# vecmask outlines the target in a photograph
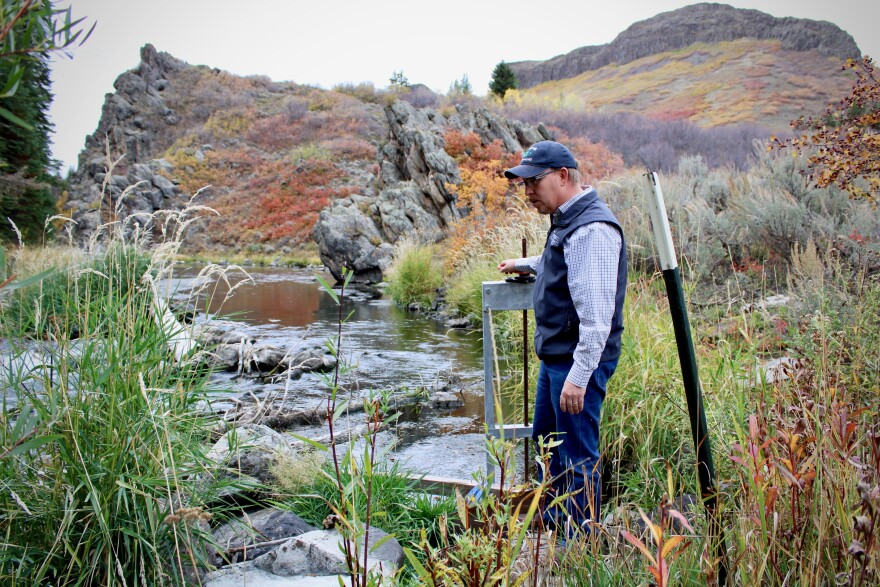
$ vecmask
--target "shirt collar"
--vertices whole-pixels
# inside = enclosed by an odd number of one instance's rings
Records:
[[[551,216],[551,224],[554,225],[558,224],[562,217],[576,202],[593,189],[591,185],[584,186],[581,192],[572,197],[561,205]]]

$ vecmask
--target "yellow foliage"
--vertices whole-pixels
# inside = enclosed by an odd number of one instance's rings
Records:
[[[205,124],[204,129],[213,133],[215,137],[231,138],[241,136],[250,126],[254,117],[252,112],[244,109],[235,109],[233,110],[220,110],[212,114]]]

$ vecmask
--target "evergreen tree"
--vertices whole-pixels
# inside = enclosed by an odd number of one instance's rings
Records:
[[[54,168],[50,155],[49,136],[52,129],[46,114],[51,101],[48,57],[42,56],[28,62],[15,94],[4,100],[4,107],[16,117],[28,124],[25,126],[0,117],[0,239],[9,240],[15,238],[12,227],[6,218],[14,222],[26,240],[33,241],[43,232],[45,218],[55,213],[55,199],[51,187],[55,180],[50,173]]]
[[[450,86],[448,94],[453,97],[458,96],[468,96],[472,94],[472,86],[466,72],[460,80],[455,80]]]
[[[60,181],[51,174],[58,166],[50,157],[50,135],[52,128],[46,113],[52,100],[48,58],[50,52],[71,47],[81,37],[83,43],[90,33],[80,28],[84,19],[72,20],[69,9],[56,10],[51,1],[33,2],[26,0],[9,0],[0,4],[0,241],[17,238],[7,218],[16,224],[25,240],[34,240],[43,233],[45,218],[55,213],[55,199],[52,188]]]
[[[510,66],[502,61],[493,69],[492,77],[489,86],[491,92],[500,98],[503,98],[507,90],[518,88],[518,81],[515,73]]]

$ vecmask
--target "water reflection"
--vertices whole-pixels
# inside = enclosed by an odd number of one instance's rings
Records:
[[[347,362],[356,367],[349,385],[363,389],[414,388],[433,385],[448,371],[473,383],[482,379],[482,349],[479,334],[447,330],[443,323],[401,310],[386,298],[373,299],[351,292],[343,299],[342,316],[347,318],[343,327],[342,354]],[[275,268],[254,268],[248,270],[254,283],[240,284],[228,300],[223,301],[229,287],[222,283],[208,289],[209,299],[200,300],[198,307],[220,317],[231,317],[240,322],[241,328],[264,343],[289,348],[319,346],[336,337],[340,308],[309,271]],[[200,267],[190,266],[179,272],[181,279],[177,295],[185,295]],[[305,397],[315,397],[315,376],[293,383],[294,387],[309,392]],[[229,276],[232,286],[245,279],[243,275]],[[482,418],[482,409],[474,417]]]

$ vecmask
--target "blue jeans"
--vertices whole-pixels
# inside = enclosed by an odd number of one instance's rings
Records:
[[[547,504],[558,494],[571,493],[570,497],[562,504],[564,511],[560,508],[548,508],[544,513],[545,524],[562,527],[567,516],[571,516],[572,528],[582,528],[585,520],[598,519],[601,502],[601,480],[600,455],[598,447],[601,409],[606,392],[607,383],[617,367],[618,359],[600,362],[587,384],[583,412],[573,415],[560,410],[561,391],[574,360],[570,359],[542,361],[537,382],[533,428],[533,439],[537,441],[541,435],[547,440],[552,438],[563,443],[551,450],[549,474],[553,481]]]

